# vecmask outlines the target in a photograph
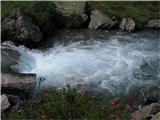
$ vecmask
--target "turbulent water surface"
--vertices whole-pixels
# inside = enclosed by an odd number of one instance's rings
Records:
[[[7,43],[6,44],[17,50],[21,53],[21,59],[18,65],[12,67],[22,73],[37,73],[37,81],[39,78],[44,79],[41,84],[41,88],[47,88],[52,86],[59,87],[64,86],[68,84],[72,86],[83,85],[90,87],[94,90],[101,91],[107,91],[113,94],[127,93],[136,88],[141,92],[144,91],[150,91],[150,89],[156,89],[159,87],[160,73],[160,69],[159,62],[160,64],[159,38],[157,33],[150,33],[148,32],[144,33],[130,34],[115,33],[113,34],[105,33],[90,35],[88,33],[84,33],[78,34],[77,32],[74,34],[68,34],[55,39],[55,43],[52,47],[45,50],[30,50],[22,46],[18,47]],[[67,40],[68,42],[64,42]]]

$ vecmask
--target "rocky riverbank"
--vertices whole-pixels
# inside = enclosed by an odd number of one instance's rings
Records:
[[[12,107],[16,105],[19,105],[19,102],[24,99],[27,99],[31,97],[36,85],[36,80],[35,82],[36,75],[34,74],[26,74],[18,73],[14,71],[13,72],[12,65],[18,64],[20,58],[20,54],[18,51],[8,48],[1,48],[1,108],[2,112],[3,112],[10,107]]]
[[[56,1],[37,2],[11,1],[3,1],[2,4],[2,42],[10,41],[15,43],[17,45],[24,45],[30,48],[36,48],[40,46],[44,46],[47,41],[48,37],[53,36],[52,41],[61,40],[55,35],[63,35],[61,34],[56,34],[57,30],[61,29],[82,29],[82,31],[88,30],[93,31],[92,34],[89,34],[89,37],[98,34],[98,32],[102,30],[104,35],[108,35],[107,32],[110,31],[118,31],[131,33],[132,32],[136,32],[140,30],[147,29],[159,30],[160,26],[159,7],[159,1],[155,2],[81,2],[60,2]],[[50,111],[51,109],[56,111],[51,111],[56,114],[58,119],[58,117],[60,114],[56,112],[61,111],[62,113],[73,114],[66,110],[60,105],[64,104],[67,105],[72,106],[72,101],[74,97],[72,93],[62,93],[55,90],[54,92],[61,96],[65,95],[65,102],[63,97],[59,98],[62,100],[62,104],[54,104],[51,106],[50,98],[51,99],[56,96],[47,96],[45,100],[43,97],[41,102],[32,103],[35,101],[31,99],[31,105],[28,107],[21,108],[22,106],[30,104],[30,100],[26,103],[26,98],[30,98],[36,86],[36,74],[28,74],[16,73],[13,68],[11,70],[12,65],[18,64],[20,58],[20,54],[19,52],[8,47],[2,47],[1,50],[2,55],[1,68],[1,83],[2,93],[1,97],[2,103],[2,112],[4,113],[9,110],[19,111],[25,111],[25,109],[31,108],[42,103],[44,108],[39,110],[46,110]],[[146,100],[144,101],[144,105],[137,110],[126,112],[126,109],[130,111],[130,106],[126,105],[127,106],[121,108],[121,112],[126,113],[123,117],[129,118],[127,115],[134,120],[145,119],[149,119],[154,120],[159,119],[160,106],[159,103],[159,96],[158,89],[155,94],[153,92],[153,96],[146,97]],[[74,34],[69,32],[65,32],[67,40],[71,39],[66,35],[71,34],[75,39],[80,39],[85,36],[78,35],[82,33]],[[52,114],[47,115],[42,112],[37,111],[39,116],[41,117],[36,119],[46,119],[48,116],[53,118]],[[117,98],[113,105],[113,110],[118,111],[120,107],[117,100]],[[111,117],[116,117],[116,119],[120,119],[121,114],[113,116],[111,112]],[[80,117],[85,117],[88,115],[84,115],[84,111],[82,110],[82,115],[77,112]],[[86,104],[90,106],[90,99],[87,98]],[[59,105],[60,107],[57,111],[54,109],[56,105]],[[19,119],[24,119],[28,115],[32,115],[27,112],[26,116]],[[82,101],[82,108],[84,108],[82,100],[86,98],[80,97]],[[97,114],[99,110],[99,107],[97,107],[95,113]],[[49,105],[45,106],[46,101],[49,101]],[[94,96],[90,96],[94,101],[96,97]],[[76,106],[73,105],[73,109],[70,109],[75,111]],[[91,116],[95,114],[89,114],[91,118],[97,116]],[[89,113],[93,113],[92,109],[90,109]],[[106,113],[107,117],[110,117],[107,111]],[[34,108],[29,111],[33,113]],[[23,114],[23,112],[18,112],[18,116],[19,114]],[[74,95],[79,96],[76,92]],[[56,102],[60,102],[58,98]],[[33,116],[29,116],[29,118],[33,118]],[[80,104],[79,102],[74,105]],[[104,108],[103,110],[109,110]],[[140,98],[141,100],[144,98]],[[98,116],[98,118],[102,118]]]
[[[87,28],[91,30],[105,29],[106,30],[120,30],[130,32],[132,32],[146,28],[159,29],[160,27],[160,23],[158,7],[158,2],[117,2],[78,2],[57,2],[59,1],[53,2],[11,2],[3,1],[2,4],[2,41],[13,41],[16,45],[22,44],[27,46],[31,48],[38,46],[41,41],[45,41],[49,34],[54,34],[55,29],[80,29]]]

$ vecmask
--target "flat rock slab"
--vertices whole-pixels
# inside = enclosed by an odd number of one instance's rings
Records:
[[[2,73],[1,76],[1,86],[2,90],[17,90],[22,91],[26,93],[26,92],[30,92],[31,91],[35,88],[36,82],[35,80],[36,76],[35,74],[28,74],[14,73],[10,74],[12,73]]]

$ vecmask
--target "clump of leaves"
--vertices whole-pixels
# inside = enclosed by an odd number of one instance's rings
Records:
[[[120,102],[120,98],[116,98],[113,100],[111,105],[108,105],[104,104],[102,96],[95,96],[91,94],[83,93],[78,93],[76,89],[68,87],[69,88],[65,88],[58,90],[54,88],[51,89],[43,92],[41,98],[40,102],[34,103],[33,102],[32,109],[29,104],[24,105],[20,113],[15,112],[11,112],[10,119],[16,119],[16,115],[18,120],[18,118],[29,119],[39,119],[37,120],[44,119],[104,119],[115,120],[113,119],[119,120],[124,119],[122,120],[127,120],[130,118],[131,110],[130,106],[124,103],[125,102]]]

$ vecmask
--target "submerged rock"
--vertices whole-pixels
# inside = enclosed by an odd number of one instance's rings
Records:
[[[118,20],[115,19],[114,21],[106,15],[99,11],[100,10],[94,9],[96,10],[91,11],[91,20],[88,27],[90,29],[96,30],[97,29],[110,29],[114,27],[118,24]]]
[[[17,8],[18,9],[14,9],[8,17],[3,20],[2,25],[2,41],[6,41],[9,40],[15,43],[20,44],[25,44],[23,45],[31,44],[33,42],[39,42],[42,38],[42,34],[38,26],[34,25],[31,20],[31,18],[27,16],[24,12]]]
[[[58,1],[54,2],[57,8],[55,9],[57,9],[57,13],[55,17],[55,25],[59,27],[74,28],[79,28],[83,27],[83,26],[87,20],[88,18],[88,17],[85,13],[85,9],[84,9],[86,5],[86,2],[81,1],[77,2],[69,2]]]
[[[120,27],[121,30],[130,32],[134,31],[136,25],[134,20],[131,18],[123,18],[121,22],[119,27]]]
[[[156,29],[160,28],[160,19],[154,19],[149,21],[148,21],[147,25],[144,27],[151,28],[158,28]]]
[[[8,107],[9,109],[10,103],[7,96],[4,94],[2,95],[0,95],[1,99],[1,110],[3,111],[7,109]]]

